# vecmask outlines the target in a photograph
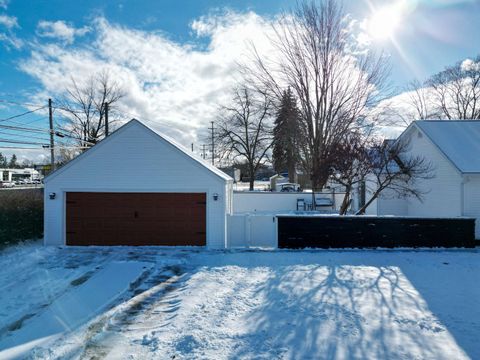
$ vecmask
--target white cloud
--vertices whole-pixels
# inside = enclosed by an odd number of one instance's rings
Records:
[[[186,146],[194,142],[198,150],[204,142],[210,122],[214,120],[219,106],[230,99],[231,90],[238,80],[238,63],[248,62],[248,52],[252,41],[260,53],[272,54],[272,46],[267,37],[272,33],[271,20],[263,18],[252,12],[241,13],[227,12],[200,17],[189,24],[195,36],[203,39],[184,44],[173,41],[163,33],[137,30],[110,23],[105,18],[96,18],[91,25],[94,40],[87,45],[65,48],[58,44],[47,43],[36,47],[29,57],[20,64],[20,68],[40,82],[41,88],[35,96],[40,102],[49,97],[57,100],[63,96],[73,77],[78,81],[89,78],[93,74],[107,70],[114,79],[122,85],[127,95],[117,104],[117,112],[123,114],[124,121],[135,117],[157,130],[164,132]],[[364,46],[365,39],[357,39],[357,45]]]
[[[460,67],[462,71],[480,71],[480,61],[478,62],[474,62],[474,61],[470,59],[466,59],[461,63]]]
[[[3,26],[7,28],[7,29],[11,29],[13,28],[18,27],[18,23],[17,18],[13,16],[9,16],[4,14],[1,14],[0,17],[0,26]]]
[[[38,80],[42,87],[37,96],[43,98],[48,95],[55,99],[64,95],[64,89],[70,85],[71,76],[78,80],[84,79],[101,70],[108,70],[111,76],[122,85],[127,94],[118,105],[118,111],[124,114],[126,119],[134,116],[156,129],[164,132],[186,145],[195,142],[199,147],[203,142],[202,135],[207,133],[209,122],[215,118],[219,104],[224,103],[230,96],[230,91],[236,80],[237,63],[244,56],[249,41],[254,40],[261,44],[267,24],[263,19],[253,13],[241,14],[228,13],[223,19],[202,18],[194,22],[196,27],[204,36],[208,36],[208,45],[202,50],[190,44],[182,44],[172,41],[162,33],[155,33],[131,29],[110,23],[103,18],[96,19],[93,23],[95,38],[94,42],[84,46],[66,49],[56,44],[44,44],[32,51],[31,56],[20,64],[21,69]]]
[[[6,46],[7,48],[11,48],[20,49],[24,44],[24,42],[13,34],[7,33],[1,33],[0,31],[0,42],[3,42]]]
[[[0,42],[4,44],[7,49],[13,48],[18,49],[23,46],[23,42],[21,39],[17,38],[13,30],[14,29],[19,27],[18,22],[16,17],[4,14],[0,14]],[[0,0],[0,8],[7,9],[7,3]]]
[[[69,24],[64,21],[47,21],[43,20],[38,23],[37,28],[37,35],[41,37],[51,38],[58,39],[63,42],[67,44],[72,44],[77,36],[82,36],[91,31],[89,27],[76,28]]]

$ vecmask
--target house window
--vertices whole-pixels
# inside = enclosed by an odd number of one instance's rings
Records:
[[[3,171],[2,177],[2,181],[8,181],[9,179],[9,172],[7,171]]]

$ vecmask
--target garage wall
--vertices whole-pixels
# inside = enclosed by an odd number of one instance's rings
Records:
[[[226,239],[226,215],[229,211],[228,181],[213,173],[161,138],[138,122],[133,121],[120,129],[96,147],[83,154],[81,158],[46,179],[45,188],[45,245],[63,245],[65,241],[65,193],[70,191],[135,192],[203,192],[207,194],[207,246],[213,248],[224,248]],[[54,201],[49,199],[49,193],[56,193]],[[219,194],[219,200],[213,201],[213,193]]]

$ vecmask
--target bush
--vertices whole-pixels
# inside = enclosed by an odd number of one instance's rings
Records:
[[[36,239],[43,236],[43,189],[28,189],[24,190],[0,190],[0,247],[11,244],[30,239]]]

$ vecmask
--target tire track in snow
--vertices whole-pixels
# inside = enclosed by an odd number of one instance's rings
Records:
[[[87,330],[84,341],[85,345],[80,354],[72,356],[73,358],[84,359],[106,359],[114,349],[118,350],[125,341],[129,341],[127,333],[144,332],[150,333],[167,325],[169,320],[173,319],[176,315],[175,313],[179,307],[178,292],[184,288],[185,269],[174,264],[156,271],[151,271],[144,275],[136,284],[132,284],[131,292],[135,295],[131,299],[115,308],[90,325]],[[173,298],[167,297],[174,292]]]

